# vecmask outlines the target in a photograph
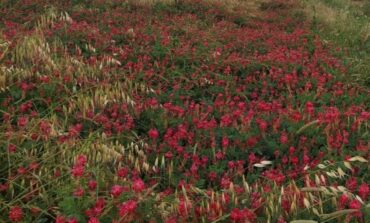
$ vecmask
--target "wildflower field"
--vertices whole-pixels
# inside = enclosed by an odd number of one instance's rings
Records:
[[[47,223],[163,222],[168,223],[205,222],[263,223],[370,222],[370,132],[370,102],[369,73],[370,38],[357,31],[345,33],[341,28],[337,33],[350,38],[359,33],[357,40],[340,42],[326,25],[322,23],[320,10],[312,12],[304,0],[151,0],[0,0],[0,222]],[[314,5],[318,6],[318,0],[309,0]],[[364,9],[363,21],[368,18]]]

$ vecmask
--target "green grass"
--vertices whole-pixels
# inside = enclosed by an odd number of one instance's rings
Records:
[[[344,60],[351,65],[348,71],[346,78],[349,81],[354,81],[364,86],[369,87],[370,85],[370,2],[362,1],[340,0],[302,0],[306,13],[309,19],[312,19],[314,25],[313,30],[325,40],[330,43],[341,48],[345,49],[346,52],[342,55]]]

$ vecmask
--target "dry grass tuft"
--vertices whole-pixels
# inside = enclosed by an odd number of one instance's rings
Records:
[[[233,12],[238,11],[242,11],[246,14],[251,17],[256,17],[261,15],[261,11],[260,8],[261,4],[266,1],[260,0],[205,0],[212,3],[222,4],[220,5],[224,6],[227,10],[229,10]]]

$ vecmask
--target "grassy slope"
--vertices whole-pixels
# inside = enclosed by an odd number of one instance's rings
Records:
[[[370,2],[359,0],[355,1],[351,0],[302,0],[307,15],[309,19],[313,19],[315,25],[314,30],[318,34],[325,40],[334,43],[334,45],[345,48],[347,52],[344,57],[350,65],[348,80],[354,80],[368,87],[370,86]]]
[[[141,119],[144,115],[136,115],[134,108],[131,103],[138,95],[144,98],[152,98],[151,89],[144,87],[136,80],[132,80],[121,77],[123,68],[117,62],[114,55],[109,52],[105,52],[103,47],[99,48],[98,41],[95,47],[79,42],[81,39],[85,39],[83,27],[72,35],[64,36],[60,34],[55,34],[59,38],[53,39],[48,39],[49,47],[46,43],[46,32],[48,27],[55,22],[61,22],[69,24],[69,17],[56,10],[57,13],[45,7],[38,7],[39,12],[35,14],[35,18],[31,21],[38,21],[38,25],[31,23],[25,23],[26,25],[34,27],[44,31],[39,33],[35,32],[33,35],[24,37],[20,34],[16,47],[9,47],[10,43],[0,41],[3,45],[0,46],[4,53],[0,50],[0,61],[3,54],[4,59],[0,65],[5,70],[0,73],[0,87],[5,86],[9,88],[1,94],[1,100],[7,96],[14,98],[8,107],[4,101],[4,106],[0,107],[10,114],[11,123],[1,125],[0,129],[3,133],[13,131],[9,126],[14,127],[14,135],[9,139],[7,134],[0,134],[0,140],[2,148],[0,158],[3,163],[7,163],[11,155],[12,163],[0,170],[1,174],[8,177],[11,185],[10,189],[4,194],[4,205],[0,210],[0,219],[7,219],[8,215],[4,212],[14,205],[21,205],[24,209],[25,213],[29,214],[30,207],[37,206],[42,213],[28,218],[35,221],[38,220],[54,218],[56,214],[63,214],[66,216],[83,216],[83,212],[87,205],[92,206],[95,194],[92,193],[91,197],[85,196],[83,200],[74,199],[72,195],[73,190],[78,186],[78,182],[69,175],[74,162],[74,156],[80,153],[88,154],[90,165],[88,170],[92,177],[97,178],[99,195],[105,198],[109,202],[112,200],[109,194],[110,187],[114,184],[122,182],[114,175],[117,168],[116,157],[120,157],[121,147],[125,149],[124,159],[120,161],[125,164],[134,159],[139,163],[143,163],[142,167],[136,165],[132,169],[138,168],[147,169],[157,168],[158,164],[156,157],[147,157],[144,152],[150,142],[145,134],[152,123],[157,123],[161,126],[176,126],[175,122],[168,124],[167,120],[172,121],[176,121],[174,118],[165,116],[165,119],[158,119],[157,116],[149,115],[148,121]],[[108,137],[103,133],[103,128],[92,120],[85,117],[82,118],[78,117],[79,112],[86,113],[91,106],[88,102],[93,101],[96,108],[110,113],[111,111],[105,108],[107,100],[103,96],[108,96],[109,101],[117,100],[123,104],[127,104],[128,110],[135,118],[139,120],[138,125],[142,125],[133,130],[135,134],[129,132]],[[280,212],[285,213],[284,211],[274,207],[281,206],[276,204],[278,197],[283,195],[284,189],[289,192],[286,188],[292,188],[298,191],[294,181],[291,181],[283,188],[272,186],[272,192],[266,194],[266,200],[271,201],[271,211],[268,209],[270,206],[265,205],[266,219],[273,219],[272,222],[278,218]],[[148,193],[150,196],[145,197],[139,205],[139,210],[148,210],[152,202],[158,203],[158,213],[166,217],[168,215],[177,213],[177,197],[172,194],[168,201],[173,202],[170,207],[163,205],[168,203],[167,200],[156,200],[155,196]],[[22,103],[26,104],[28,101],[32,102],[40,114],[39,116],[31,118],[29,124],[24,128],[17,128],[15,123],[21,115],[25,115],[19,112]],[[249,15],[258,16],[259,11],[253,1],[227,1],[227,5],[230,10],[243,11],[241,7],[245,7]],[[65,144],[61,143],[56,139],[68,131],[74,133],[76,128],[74,124],[81,121],[85,125],[81,135]],[[40,171],[22,176],[16,172],[18,167],[33,161],[37,161],[41,167]],[[84,12],[88,17],[88,12],[83,11],[84,7],[77,4],[72,7],[65,8],[60,6],[61,9],[69,11],[70,15],[77,21],[76,17],[82,21],[91,19],[82,17]],[[332,38],[330,32],[327,33],[320,29],[317,31],[330,41],[343,41],[342,46],[349,47],[351,57],[356,58],[357,52],[345,38]],[[294,213],[285,219],[312,218],[313,213],[311,209],[302,209],[294,207]],[[30,90],[23,95],[19,89],[20,83],[23,80],[37,83],[37,88]],[[111,5],[107,4],[95,6],[90,4],[91,9],[97,8],[103,11],[115,7],[123,11],[136,8],[120,5]],[[133,36],[136,33],[129,31],[120,36],[126,37],[121,41],[127,41],[131,44],[136,44],[134,49],[141,49],[141,42],[136,43]],[[46,123],[45,129],[50,135],[44,139],[39,139],[32,141],[32,134],[41,134],[42,129],[39,130],[39,123]],[[163,179],[172,179],[172,168],[162,156],[163,169],[166,167],[165,173]],[[359,132],[353,136],[354,141],[362,138],[366,141],[368,132],[365,124]],[[149,44],[155,55],[152,57],[159,57],[164,53],[172,51],[162,51],[163,49],[168,50],[160,45],[156,49],[153,44]],[[53,96],[58,95],[59,100],[54,100],[44,103],[37,99],[44,99],[43,90]],[[4,148],[12,143],[16,144],[18,152],[10,155]],[[63,82],[59,76],[49,74],[54,72],[57,73],[70,74],[73,81],[68,81],[67,79]],[[95,55],[104,55],[108,57],[100,57],[97,64],[89,64],[87,59]],[[174,10],[172,7],[167,8],[163,5],[157,5],[157,11]],[[104,34],[109,33],[104,31],[105,24],[101,24],[102,34],[98,40],[105,41]],[[70,51],[65,50],[67,43],[72,43],[76,45],[76,52],[70,47]],[[242,185],[247,185],[245,181],[238,178],[238,185],[234,182],[237,189]],[[62,173],[61,177],[54,177],[54,166],[56,171],[60,168]],[[177,63],[175,68],[179,70],[177,73],[188,71],[181,68],[182,64]],[[32,193],[32,186],[36,180],[39,191]],[[331,208],[323,210],[321,202],[321,208],[318,212],[327,213],[335,210]],[[44,81],[45,75],[50,75],[51,82],[42,83],[39,79]],[[355,65],[352,69],[363,69],[364,60],[361,60],[357,68]],[[76,84],[76,79],[89,80],[80,86]],[[8,64],[4,62],[8,60],[18,69],[10,69]],[[206,191],[202,186],[199,186],[198,191],[201,196]],[[232,22],[244,25],[242,20],[238,17]],[[176,77],[171,77],[167,75],[168,80],[172,83],[177,81]],[[213,15],[203,15],[211,21],[209,24],[213,24]],[[104,79],[106,83],[95,84],[96,79]],[[229,221],[227,211],[222,218],[225,222]],[[330,168],[337,172],[336,165],[321,171],[324,173]],[[317,104],[329,104],[329,100],[324,99]],[[101,70],[111,73],[111,76],[103,76]],[[112,202],[107,205],[109,210],[115,208]],[[207,25],[200,20],[196,20],[199,26]],[[223,192],[216,191],[216,196],[224,196]],[[293,132],[290,137],[295,141],[297,140],[296,136]],[[197,147],[197,152],[202,150],[202,142],[199,142],[200,147]],[[168,67],[162,74],[165,75],[171,71]],[[138,3],[145,4],[152,1],[142,0]],[[124,92],[124,96],[120,97],[115,92]],[[252,191],[262,188],[257,185],[251,189]],[[217,44],[215,37],[211,36],[210,40]],[[204,199],[208,206],[209,199],[206,195]],[[114,171],[107,168],[110,165],[114,165]],[[313,172],[313,176],[319,176],[319,171]],[[368,178],[368,174],[361,179],[366,182]],[[165,100],[167,95],[167,90],[161,100]],[[135,21],[125,20],[125,22],[134,24]],[[209,51],[202,52],[206,55],[212,55]],[[230,188],[231,193],[234,197],[234,188]],[[103,16],[98,14],[96,17],[102,20]],[[123,58],[120,63],[125,64],[127,61]],[[186,35],[186,30],[177,35]],[[0,184],[6,181],[5,177],[1,179]],[[141,134],[139,139],[135,132],[140,132]],[[125,17],[120,18],[115,18],[115,21],[124,19]],[[78,51],[83,51],[82,55],[77,55]],[[39,67],[32,66],[37,63],[41,64]],[[204,91],[197,90],[197,92],[202,95]],[[159,192],[161,188],[157,187],[155,193]],[[190,27],[195,25],[183,22]],[[252,83],[259,87],[260,82]],[[148,212],[148,214],[155,215],[156,209],[152,213]],[[142,11],[142,13],[132,14],[137,16],[146,11]],[[276,8],[280,5],[269,5]],[[188,59],[184,57],[184,64]],[[264,9],[270,6],[265,4]],[[73,12],[79,12],[82,14],[76,13],[73,16]],[[50,129],[48,130],[48,123],[50,123]],[[224,3],[225,1],[219,0],[220,3]],[[94,29],[96,24],[91,24]],[[339,35],[345,35],[343,31]],[[181,41],[186,42],[185,37]],[[352,44],[358,44],[354,40]],[[205,93],[204,98],[209,97]],[[262,218],[259,222],[265,222]],[[197,64],[192,62],[193,67]],[[112,215],[107,212],[106,216]],[[48,0],[37,0],[41,2]],[[133,18],[131,15],[126,18]],[[348,38],[351,34],[346,34]],[[265,49],[261,47],[261,52]],[[109,102],[109,106],[114,102]],[[269,133],[269,138],[273,136]],[[190,150],[195,153],[195,149]],[[177,193],[181,195],[181,190]],[[234,83],[231,79],[230,84]],[[132,56],[135,59],[137,55]],[[365,100],[359,97],[361,101]],[[88,180],[88,177],[82,180]],[[130,185],[131,181],[126,183]],[[192,118],[189,114],[187,117]],[[165,130],[163,127],[162,134]],[[359,134],[366,131],[367,133]],[[201,85],[200,89],[204,89]],[[283,94],[285,90],[281,90]],[[150,114],[149,110],[146,114]],[[139,158],[138,154],[142,154]],[[341,166],[346,171],[345,167]],[[193,9],[189,7],[186,9]],[[175,21],[179,23],[182,21]],[[290,197],[286,195],[284,197]]]

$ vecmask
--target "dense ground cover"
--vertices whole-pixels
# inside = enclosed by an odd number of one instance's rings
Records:
[[[365,222],[369,220],[369,138],[370,100],[368,88],[348,82],[349,67],[340,55],[345,54],[340,48],[324,42],[311,31],[311,23],[305,22],[294,1],[274,1],[261,4],[258,11],[251,12],[245,9],[242,2],[233,1],[233,5],[221,1],[191,0],[141,5],[118,0],[102,1],[3,1],[0,8],[0,118],[0,218],[1,222],[256,222],[286,222],[303,219],[325,222]]]
[[[302,0],[303,7],[309,19],[312,19],[313,28],[313,32],[319,34],[323,40],[331,42],[338,46],[345,48],[346,52],[343,56],[345,63],[350,64],[348,67],[349,69],[347,77],[347,81],[354,81],[368,87],[370,86],[370,19],[370,1],[362,0]]]

